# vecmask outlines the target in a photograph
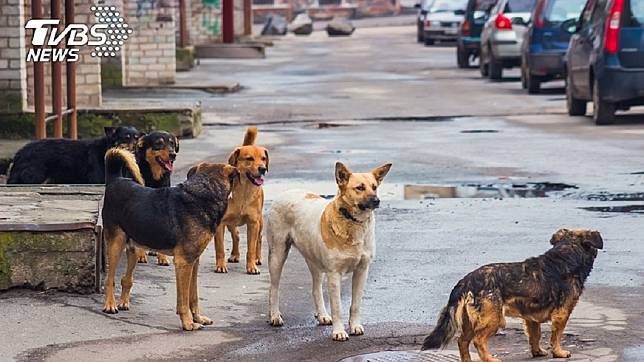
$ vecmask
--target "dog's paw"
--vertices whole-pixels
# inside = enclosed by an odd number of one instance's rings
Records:
[[[147,255],[144,254],[146,253],[143,253],[137,256],[137,263],[148,263]]]
[[[199,323],[193,322],[189,322],[187,323],[182,323],[182,329],[185,331],[194,331],[203,328],[203,325]]]
[[[197,315],[192,317],[194,322],[205,326],[206,325],[212,325],[213,323],[213,321],[209,318],[201,315]]]
[[[117,305],[118,310],[124,311],[128,311],[130,309],[129,304],[129,302],[123,301],[122,301]]]
[[[557,350],[553,350],[553,352],[552,353],[554,358],[570,358],[571,356],[571,352],[561,349]]]
[[[535,350],[531,351],[532,356],[535,357],[540,357],[547,356],[548,352],[542,348],[539,348],[539,350]]]
[[[167,256],[162,254],[158,254],[157,259],[157,264],[161,266],[169,266],[170,264],[169,260]]]
[[[256,265],[262,265],[262,263],[261,259],[259,259],[256,261]]]
[[[319,325],[330,325],[332,324],[332,320],[331,316],[327,315],[317,315],[315,316],[317,320]]]
[[[271,326],[275,327],[279,327],[283,326],[284,322],[281,313],[277,313],[271,317],[269,322]]]
[[[360,324],[356,324],[354,325],[350,325],[350,334],[358,336],[359,335],[363,335],[364,333],[364,327]]]
[[[147,255],[152,256],[156,256],[158,255],[156,251],[149,251],[148,250]]]
[[[228,269],[226,265],[217,265],[215,269],[215,273],[228,273]]]
[[[226,260],[230,263],[239,263],[240,258],[239,255],[232,255]]]
[[[260,269],[255,265],[251,264],[246,266],[247,272],[247,274],[256,275],[260,274]]]
[[[103,312],[109,314],[117,314],[118,312],[118,308],[115,302],[116,301],[109,301],[104,303]]]
[[[347,341],[349,338],[349,336],[346,331],[342,330],[338,331],[333,331],[332,336],[333,340],[336,341]]]

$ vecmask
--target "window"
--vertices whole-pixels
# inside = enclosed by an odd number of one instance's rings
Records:
[[[546,27],[551,28],[555,28],[560,26],[566,20],[579,18],[581,12],[585,4],[585,0],[552,0],[547,3],[544,13],[544,22]]]
[[[533,9],[535,4],[535,0],[509,0],[506,5],[504,12],[505,13],[531,12]]]
[[[644,27],[644,0],[625,0],[624,7],[624,15],[622,21],[624,27]]]

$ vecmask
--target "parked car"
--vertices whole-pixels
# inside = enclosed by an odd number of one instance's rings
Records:
[[[414,6],[418,9],[417,20],[417,42],[422,43],[424,40],[424,24],[426,15],[429,13],[429,9],[431,6],[434,0],[422,0]]]
[[[521,78],[522,85],[529,93],[534,94],[540,91],[541,83],[556,79],[565,78],[565,68],[564,57],[569,45],[571,34],[565,25],[578,18],[587,0],[538,0],[532,13],[529,29],[526,33],[526,38],[522,44]]]
[[[460,25],[463,20],[467,0],[435,0],[432,4],[427,15],[425,16],[424,27],[424,32],[423,36],[425,45],[433,45],[436,40],[445,41],[454,41],[456,39]]]
[[[480,36],[483,26],[488,18],[489,13],[496,3],[497,0],[469,0],[465,11],[464,18],[459,30],[457,37],[457,48],[456,52],[457,58],[457,63],[459,68],[468,68],[470,65],[470,60],[479,56],[480,46]]]
[[[503,69],[520,66],[522,43],[525,37],[530,16],[535,4],[535,0],[499,0],[490,13],[489,17],[484,26],[481,35],[481,45],[480,66],[481,76],[496,80],[500,80],[502,77]]]
[[[593,119],[597,125],[613,123],[616,109],[627,110],[632,106],[644,104],[644,0],[588,0],[578,21],[571,21],[569,24],[574,33],[571,38],[570,45],[566,58],[567,66],[567,84],[566,91],[567,107],[569,115],[585,115],[588,101],[592,101],[594,110]]]

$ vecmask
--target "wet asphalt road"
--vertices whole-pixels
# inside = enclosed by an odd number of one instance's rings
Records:
[[[383,206],[377,213],[377,255],[370,272],[362,311],[367,334],[344,343],[330,342],[330,327],[315,326],[308,271],[297,251],[291,251],[282,282],[282,308],[286,325],[275,329],[266,325],[268,276],[265,264],[259,276],[245,275],[241,264],[233,265],[227,275],[213,274],[212,245],[202,257],[200,280],[202,311],[216,321],[214,326],[195,333],[180,333],[174,311],[174,273],[170,269],[147,264],[137,268],[132,310],[109,317],[99,312],[102,295],[83,297],[54,293],[11,292],[0,296],[0,325],[21,325],[19,334],[0,326],[3,355],[25,360],[124,360],[151,359],[191,360],[334,361],[362,353],[386,350],[415,350],[432,326],[454,283],[472,268],[491,262],[520,260],[546,251],[550,235],[559,227],[583,227],[601,230],[606,247],[600,254],[588,282],[588,288],[567,329],[566,341],[576,360],[644,360],[642,348],[644,249],[641,239],[643,223],[640,212],[595,212],[583,208],[630,205],[635,210],[643,206],[644,174],[642,136],[644,127],[638,116],[622,116],[618,126],[596,128],[584,117],[569,118],[563,114],[563,94],[555,86],[544,95],[528,98],[516,82],[488,83],[477,79],[477,70],[455,71],[452,48],[426,48],[413,43],[413,28],[368,29],[349,39],[333,42],[315,37],[308,42],[300,38],[279,41],[265,61],[211,62],[185,77],[203,77],[218,69],[249,87],[242,92],[224,97],[201,95],[205,110],[206,133],[195,140],[183,140],[174,178],[179,183],[191,165],[201,160],[222,161],[243,136],[244,124],[260,123],[259,142],[271,151],[271,168],[265,188],[268,208],[275,195],[284,189],[303,188],[325,194],[334,194],[333,163],[340,159],[359,172],[389,161],[394,165],[383,186]],[[521,184],[528,182],[556,182],[577,186],[542,198],[500,198],[404,200],[404,185]],[[529,360],[518,323],[509,323],[506,335],[495,338],[493,348],[505,361]],[[349,279],[343,285],[343,309],[348,313]],[[279,69],[300,69],[286,79]],[[176,97],[198,97],[191,92],[180,92]],[[620,195],[623,201],[601,201]],[[323,53],[327,62],[313,62]],[[397,115],[401,120],[379,120]],[[320,128],[321,120],[333,126]],[[302,65],[289,67],[295,59]]]

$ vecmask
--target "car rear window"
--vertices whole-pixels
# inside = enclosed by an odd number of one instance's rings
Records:
[[[506,5],[504,12],[505,13],[531,12],[535,4],[535,0],[509,0]]]
[[[544,10],[544,22],[547,27],[555,27],[560,25],[565,21],[571,19],[577,19],[584,7],[586,0],[550,0],[547,4]]]
[[[623,27],[644,27],[644,0],[625,0],[624,5]]]
[[[496,4],[496,0],[476,0],[474,10],[477,11],[488,11]]]
[[[430,8],[430,12],[452,12],[458,10],[465,10],[466,5],[468,0],[435,0]]]

